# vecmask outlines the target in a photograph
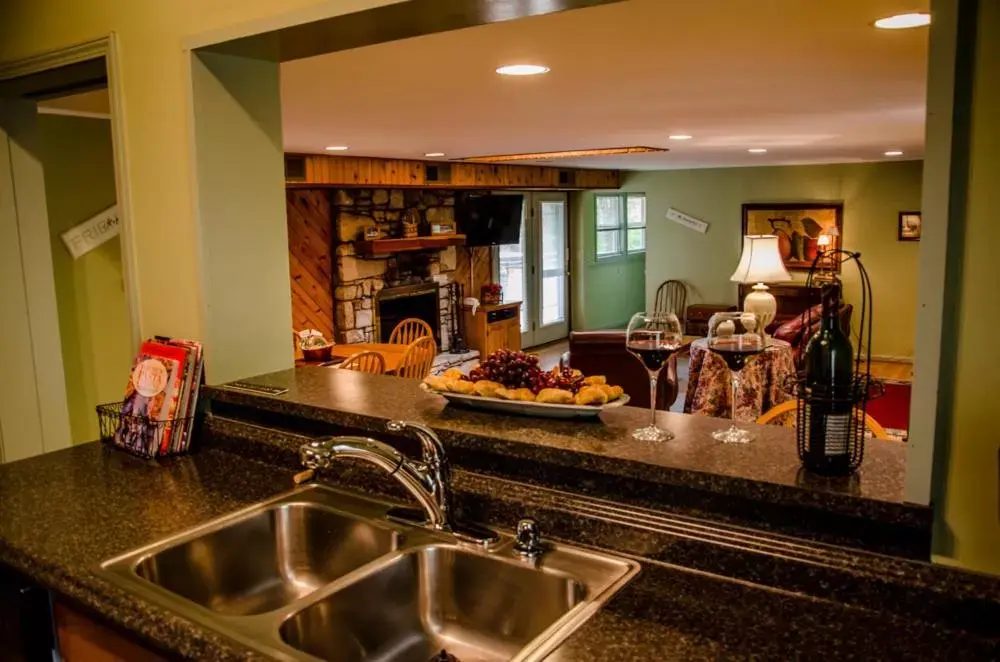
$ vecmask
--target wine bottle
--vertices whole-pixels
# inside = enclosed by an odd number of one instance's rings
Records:
[[[853,433],[851,421],[854,404],[853,391],[853,349],[849,335],[840,327],[839,314],[841,302],[841,287],[838,280],[823,286],[821,291],[822,303],[822,320],[818,331],[809,339],[804,352],[805,385],[804,394],[805,403],[803,424],[807,432],[807,445],[804,459],[807,468],[818,473],[831,475],[846,474],[851,471],[851,437]]]

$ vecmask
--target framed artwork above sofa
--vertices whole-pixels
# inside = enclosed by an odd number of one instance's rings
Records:
[[[843,203],[747,203],[742,206],[742,236],[750,234],[777,235],[779,239],[779,251],[785,266],[790,271],[808,271],[820,248],[819,237],[824,234],[830,236],[830,249],[841,249],[843,222]],[[836,272],[840,272],[840,263],[836,262]]]

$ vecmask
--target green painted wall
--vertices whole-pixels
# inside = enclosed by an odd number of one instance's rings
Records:
[[[572,267],[574,276],[571,280],[573,293],[572,326],[574,330],[590,330],[608,328],[625,328],[632,314],[644,310],[646,281],[645,276],[646,256],[641,254],[597,261],[595,256],[596,248],[595,191],[571,193],[570,203],[572,227]]]
[[[689,302],[737,303],[737,285],[728,281],[740,257],[742,229],[741,205],[746,202],[842,201],[844,205],[844,247],[862,252],[863,262],[870,273],[877,310],[874,317],[873,354],[885,356],[912,358],[915,324],[917,267],[919,243],[897,241],[898,211],[920,209],[922,164],[919,160],[898,162],[633,172],[624,177],[623,190],[646,192],[647,204],[646,298],[650,304],[659,284],[671,278],[685,280],[690,286]],[[711,224],[705,235],[665,219],[665,213],[670,206]],[[845,270],[846,298],[858,302],[856,271]]]
[[[60,234],[116,202],[116,194],[110,125],[107,120],[49,115],[39,115],[38,126],[41,143],[60,331],[73,443],[80,443],[97,439],[98,431],[94,408],[98,403],[121,400],[133,352],[123,280],[120,242],[114,238],[75,261],[60,240]]]
[[[1000,449],[998,445],[996,405],[1000,387],[1000,345],[995,341],[1000,322],[1000,298],[997,294],[997,226],[1000,203],[1000,69],[1000,2],[980,0],[972,99],[970,147],[964,218],[951,218],[949,226],[948,255],[949,281],[945,291],[945,326],[941,357],[939,424],[934,471],[937,528],[934,541],[937,560],[1000,575]]]

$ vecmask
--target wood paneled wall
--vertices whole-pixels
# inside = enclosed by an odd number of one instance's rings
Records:
[[[395,187],[507,189],[616,189],[620,187],[620,171],[606,170],[511,164],[484,164],[457,162],[433,162],[365,157],[313,155],[286,155],[286,183],[290,187],[328,186],[351,187]],[[436,169],[437,177],[433,179],[428,178],[428,169]]]
[[[288,189],[286,195],[293,320],[294,330],[299,331],[309,328],[318,330],[328,339],[334,338],[333,281],[334,264],[330,197],[327,189]]]

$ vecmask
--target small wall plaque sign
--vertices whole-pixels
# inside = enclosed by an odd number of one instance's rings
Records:
[[[701,233],[706,233],[709,226],[707,222],[696,218],[673,208],[669,208],[666,213],[666,218],[677,223]]]
[[[120,231],[120,222],[118,216],[117,205],[114,205],[84,221],[62,234],[61,237],[69,253],[77,259],[109,240],[119,235]]]

